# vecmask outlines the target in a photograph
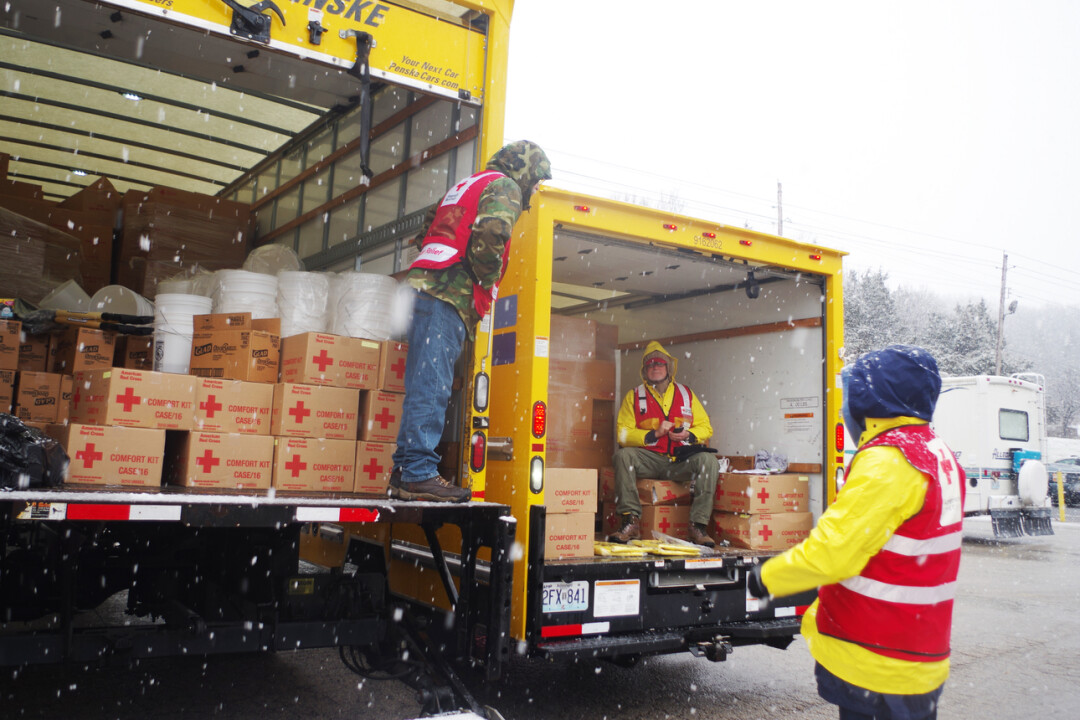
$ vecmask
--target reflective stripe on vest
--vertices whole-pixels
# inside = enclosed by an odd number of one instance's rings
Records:
[[[920,511],[906,520],[857,576],[819,589],[818,630],[824,634],[859,644],[879,654],[909,661],[936,661],[948,658],[952,611],[961,550],[962,509],[965,477],[950,450],[926,425],[914,425],[887,430],[858,450],[879,446],[895,446],[912,466],[923,473],[929,485]]]

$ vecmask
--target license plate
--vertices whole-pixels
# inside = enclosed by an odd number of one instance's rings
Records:
[[[588,610],[589,604],[589,583],[585,581],[576,581],[568,583],[543,583],[543,613],[550,613],[571,612]]]

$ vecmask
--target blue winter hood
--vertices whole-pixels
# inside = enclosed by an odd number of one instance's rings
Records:
[[[941,387],[941,379],[935,358],[923,348],[909,345],[892,345],[884,349],[865,353],[843,371],[845,415],[853,419],[861,431],[865,430],[867,417],[883,419],[904,416],[916,417],[927,421],[931,421]]]

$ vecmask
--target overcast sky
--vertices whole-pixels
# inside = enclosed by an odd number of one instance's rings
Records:
[[[684,213],[768,232],[777,232],[777,183],[783,183],[783,235],[847,251],[846,269],[884,268],[896,283],[958,297],[986,297],[997,310],[1003,252],[1008,252],[1008,296],[1027,308],[1048,304],[1080,305],[1080,245],[1072,227],[1080,205],[1080,3],[1066,0],[988,1],[674,0],[517,0],[512,20],[506,138],[538,141],[552,157],[555,185],[607,196],[678,194]]]

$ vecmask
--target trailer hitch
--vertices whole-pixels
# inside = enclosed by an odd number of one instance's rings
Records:
[[[696,657],[704,657],[713,662],[721,662],[726,660],[728,655],[733,652],[733,647],[724,636],[716,636],[710,641],[703,641],[692,644],[689,647],[690,653]]]
[[[228,6],[233,9],[233,14],[230,29],[232,34],[266,44],[270,42],[270,30],[272,22],[272,16],[263,14],[263,10],[270,10],[276,14],[284,27],[286,23],[284,16],[280,8],[271,0],[263,0],[249,7],[245,7],[235,0],[221,0]]]

